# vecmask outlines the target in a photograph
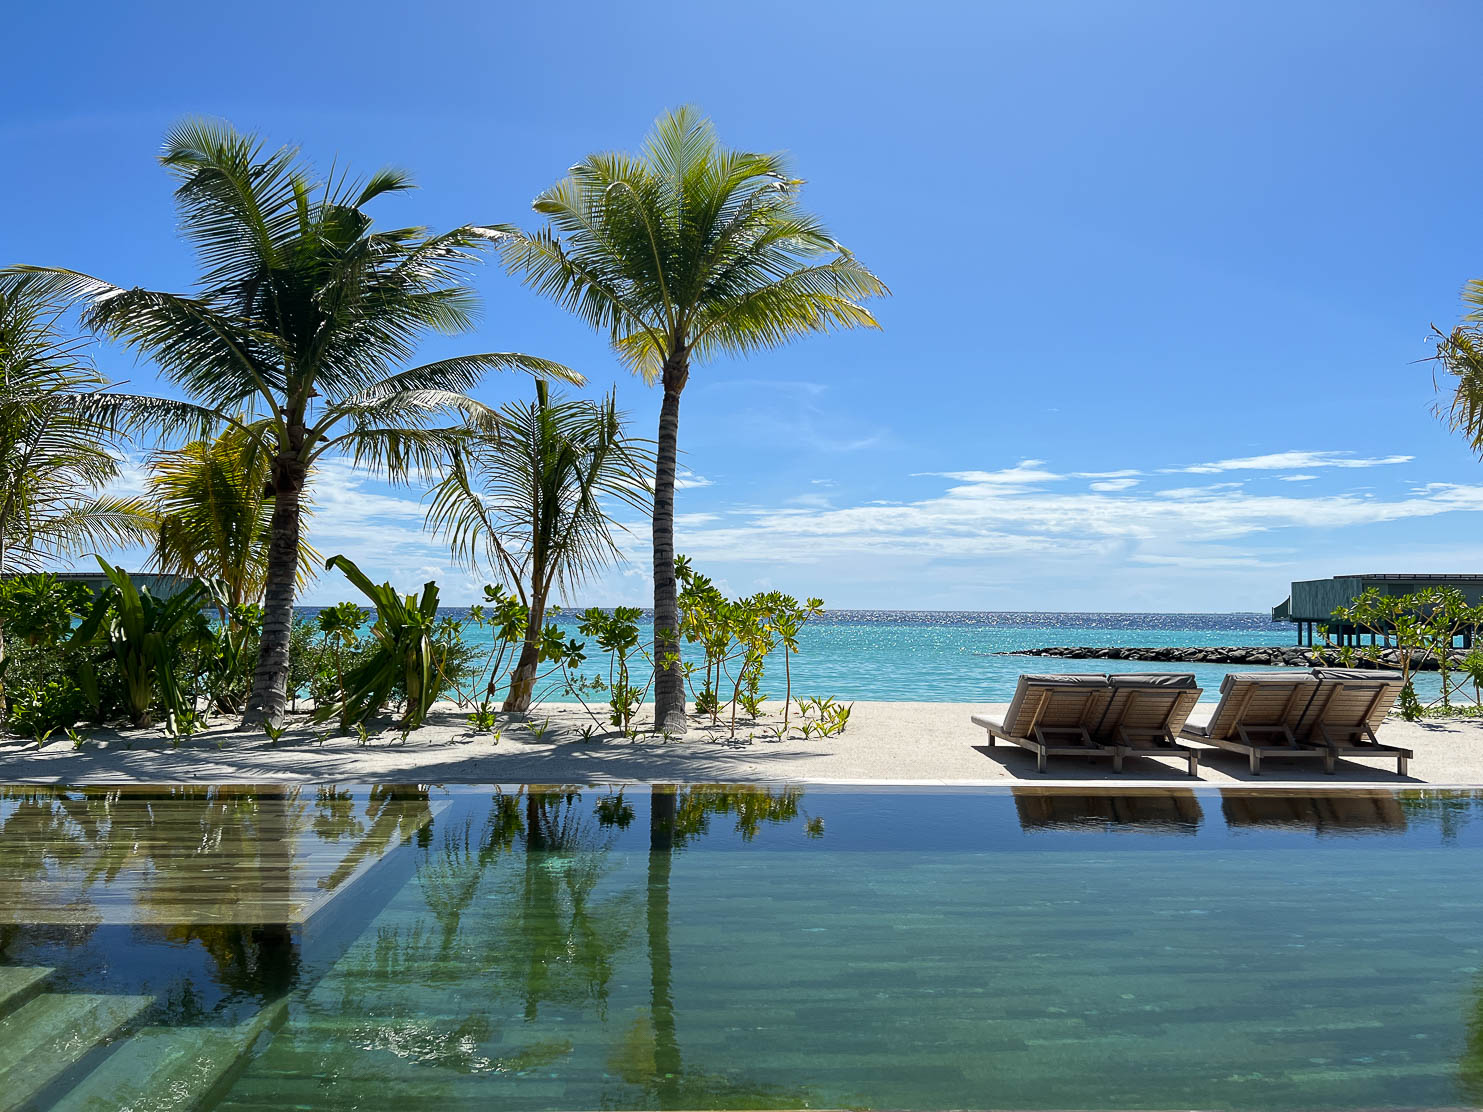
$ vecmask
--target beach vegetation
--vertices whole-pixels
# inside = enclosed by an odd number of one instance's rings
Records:
[[[574,677],[567,687],[570,692],[580,698],[583,691],[606,692],[609,722],[630,737],[634,734],[633,721],[648,692],[648,682],[641,689],[634,681],[632,662],[643,654],[639,646],[639,622],[641,610],[630,607],[618,607],[609,611],[598,608],[589,608],[580,614],[579,631],[583,636],[591,638],[607,657],[608,664],[606,676],[596,674],[586,678]]]
[[[1334,644],[1329,626],[1321,627],[1328,643],[1327,651],[1347,666],[1363,661],[1379,665],[1383,654],[1395,653],[1404,688],[1397,705],[1404,719],[1415,720],[1436,709],[1445,714],[1452,709],[1452,700],[1473,679],[1455,647],[1460,638],[1483,626],[1483,606],[1469,606],[1461,592],[1452,587],[1433,587],[1405,595],[1385,595],[1373,587],[1332,612],[1336,625],[1349,626],[1359,636],[1370,635],[1373,644]],[[1413,675],[1417,661],[1434,661],[1441,679],[1438,698],[1424,705],[1414,690]]]
[[[402,708],[398,726],[405,732],[419,727],[439,695],[470,663],[473,655],[461,637],[461,623],[438,615],[439,592],[435,582],[426,583],[420,595],[398,593],[389,583],[376,585],[348,558],[334,555],[326,563],[326,569],[339,569],[374,605],[376,616],[369,630],[370,642],[361,661],[340,680],[339,699],[327,706],[316,706],[315,721],[322,722],[337,716],[343,725],[361,725],[396,701]]]
[[[264,597],[274,498],[268,456],[260,450],[257,432],[239,424],[212,438],[196,439],[178,448],[159,451],[149,460],[146,484],[148,504],[156,520],[154,562],[159,571],[218,584],[214,593],[220,619],[229,625],[235,622],[233,615]],[[298,586],[307,585],[319,556],[300,535]]]
[[[120,474],[120,454],[129,420],[138,412],[132,398],[101,392],[107,381],[93,368],[85,347],[60,327],[68,302],[38,276],[0,275],[0,577],[39,570],[46,559],[80,553],[91,547],[144,540],[153,528],[154,520],[143,500],[99,493]],[[7,627],[0,615],[0,665],[5,660]],[[4,708],[6,687],[0,679],[0,709]]]
[[[559,632],[545,623],[552,591],[568,594],[590,575],[620,558],[608,509],[611,503],[647,508],[649,455],[641,443],[627,436],[613,394],[600,401],[560,398],[538,380],[533,402],[505,405],[483,429],[475,428],[451,450],[446,476],[431,490],[427,523],[433,534],[446,537],[456,558],[472,568],[495,566],[509,578],[521,606],[522,637],[502,710],[519,714],[530,710],[542,664],[561,660],[567,653]]]
[[[508,269],[608,338],[622,361],[649,383],[659,382],[663,390],[656,448],[651,528],[654,588],[653,656],[656,727],[664,733],[685,733],[686,683],[679,655],[680,622],[674,561],[674,513],[680,400],[693,364],[780,347],[805,334],[878,325],[863,303],[888,292],[884,284],[799,205],[802,185],[783,156],[731,150],[722,145],[710,121],[688,106],[659,117],[638,154],[603,153],[586,156],[533,203],[548,224],[533,234],[502,226],[497,244]]]
[[[729,730],[734,738],[739,710],[753,721],[762,716],[768,696],[762,692],[766,661],[781,649],[785,676],[783,730],[789,727],[792,699],[791,656],[799,651],[799,636],[807,620],[823,612],[823,600],[812,597],[801,603],[794,597],[776,590],[728,600],[709,577],[696,570],[683,554],[675,560],[681,638],[700,649],[700,665],[680,659],[677,665],[693,696],[696,714],[707,715],[715,726],[724,710],[729,711]]]
[[[206,596],[205,588],[194,582],[169,598],[157,598],[146,588],[138,587],[127,573],[98,557],[98,563],[109,583],[69,638],[69,647],[84,646],[98,639],[109,648],[124,684],[124,708],[134,728],[153,726],[156,712],[161,712],[166,730],[173,735],[193,724],[196,709],[179,667],[184,643],[191,633]],[[90,691],[99,689],[90,661],[78,664],[78,674]]]
[[[204,433],[223,425],[242,431],[265,457],[272,502],[263,591],[264,623],[244,722],[281,721],[287,702],[293,602],[301,552],[301,521],[316,462],[327,453],[348,455],[356,465],[395,482],[438,465],[465,422],[491,415],[466,393],[489,371],[519,370],[576,382],[581,377],[556,363],[511,352],[478,352],[409,367],[420,340],[429,333],[457,334],[469,329],[476,300],[462,276],[492,232],[469,224],[436,234],[421,228],[375,229],[368,208],[373,201],[414,187],[406,172],[383,169],[360,181],[343,172],[319,178],[291,146],[270,151],[259,138],[217,121],[188,118],[169,132],[160,161],[179,181],[175,196],[186,235],[197,246],[202,275],[191,295],[125,287],[67,269],[16,268],[10,272],[45,279],[48,295],[81,303],[87,327],[151,359],[195,404],[161,402],[154,415],[162,431]]]

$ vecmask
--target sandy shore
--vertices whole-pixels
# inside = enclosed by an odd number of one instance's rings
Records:
[[[634,741],[612,731],[580,735],[592,723],[576,708],[546,707],[530,722],[502,721],[497,736],[472,730],[465,714],[450,707],[435,710],[431,722],[404,741],[394,729],[372,735],[367,745],[296,717],[276,745],[260,733],[240,733],[226,721],[175,746],[157,732],[98,732],[78,751],[65,739],[38,750],[33,741],[0,739],[0,783],[377,782],[460,783],[740,782],[978,784],[1101,782],[1113,786],[1191,784],[1181,760],[1132,759],[1122,775],[1114,775],[1107,760],[1055,759],[1045,775],[1036,773],[1032,754],[1013,746],[987,747],[985,732],[970,723],[970,714],[1003,712],[1004,704],[861,702],[842,736],[763,740],[758,727],[743,725],[734,741],[723,730],[695,729],[682,741],[641,736]],[[1483,720],[1408,723],[1393,717],[1380,733],[1382,740],[1415,750],[1408,778],[1396,777],[1393,760],[1341,762],[1335,776],[1324,775],[1319,761],[1270,761],[1259,778],[1250,775],[1243,757],[1213,749],[1202,756],[1200,782],[1340,787],[1357,783],[1483,786]],[[1191,720],[1203,721],[1214,708],[1202,704]]]

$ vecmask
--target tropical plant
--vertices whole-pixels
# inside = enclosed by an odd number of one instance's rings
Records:
[[[353,602],[343,602],[321,609],[315,623],[321,636],[321,649],[319,659],[329,666],[323,671],[316,669],[316,683],[313,690],[316,705],[337,705],[340,709],[339,725],[342,732],[347,731],[352,723],[347,714],[346,686],[347,656],[357,647],[361,629],[369,618],[369,612]],[[334,687],[330,687],[328,682],[332,677]]]
[[[269,151],[255,135],[240,133],[224,122],[188,119],[169,131],[160,161],[181,181],[175,195],[186,235],[197,245],[203,273],[194,296],[122,287],[65,269],[20,268],[14,272],[46,275],[51,291],[86,303],[85,322],[96,331],[154,359],[167,377],[199,404],[168,413],[172,428],[230,426],[250,437],[264,456],[274,500],[264,581],[264,627],[244,722],[280,722],[286,706],[294,591],[299,572],[301,515],[314,464],[328,453],[340,454],[394,481],[437,464],[458,434],[447,420],[487,417],[490,410],[465,395],[487,371],[517,369],[578,382],[579,376],[554,362],[506,352],[472,353],[402,370],[426,332],[459,333],[469,328],[476,298],[460,278],[492,231],[469,224],[437,235],[420,228],[374,229],[366,208],[374,199],[413,188],[408,174],[386,168],[359,182],[342,173],[319,181],[291,146]]]
[[[0,275],[0,576],[37,569],[45,558],[145,538],[154,522],[140,500],[98,494],[119,473],[120,421],[129,413],[129,399],[99,393],[105,381],[92,367],[81,344],[63,334],[60,324],[67,301],[39,276]],[[0,620],[0,663],[5,658],[4,625]]]
[[[399,726],[407,732],[421,725],[462,654],[453,652],[458,637],[457,623],[440,622],[437,615],[439,593],[436,583],[426,583],[420,596],[399,594],[390,584],[375,585],[349,558],[337,555],[327,560],[326,569],[337,568],[374,604],[377,616],[370,630],[374,643],[360,664],[343,678],[341,698],[337,703],[316,708],[315,721],[323,721],[338,714],[342,725],[363,723],[387,705],[395,694],[406,700]]]
[[[75,647],[101,636],[110,649],[124,678],[127,710],[134,727],[152,726],[156,703],[164,711],[166,729],[174,733],[194,719],[195,709],[183,685],[177,665],[180,644],[206,598],[204,587],[194,583],[167,599],[156,598],[147,588],[138,588],[127,573],[97,556],[98,563],[109,583],[70,640]],[[89,666],[85,664],[80,671],[85,676]]]
[[[650,382],[662,382],[652,514],[656,729],[684,733],[685,687],[679,660],[677,588],[674,572],[674,505],[679,405],[692,363],[778,347],[803,334],[878,324],[861,302],[888,292],[883,282],[848,253],[798,201],[802,181],[790,175],[783,156],[732,151],[721,145],[710,122],[688,107],[660,117],[640,154],[591,154],[534,201],[535,211],[549,218],[548,226],[534,234],[503,226],[498,244],[508,269],[609,337],[623,362]]]
[[[177,449],[160,451],[150,460],[147,484],[151,507],[157,518],[155,563],[161,571],[220,583],[219,608],[222,621],[231,621],[231,613],[246,605],[261,602],[266,581],[271,519],[274,502],[266,453],[259,451],[256,436],[244,427],[232,426],[213,439],[194,440]],[[299,561],[299,586],[307,579],[317,554],[301,537]]]
[[[635,506],[646,506],[648,453],[626,435],[612,394],[601,402],[553,397],[546,383],[538,380],[534,402],[502,406],[495,424],[483,432],[475,432],[453,451],[447,475],[433,490],[426,523],[436,534],[448,537],[455,557],[473,568],[494,563],[510,578],[526,611],[523,642],[503,708],[504,712],[528,712],[542,661],[550,658],[541,648],[553,640],[545,622],[552,589],[565,593],[619,556],[605,502],[609,499]]]
[[[1454,647],[1459,636],[1483,624],[1483,607],[1470,607],[1459,590],[1451,587],[1431,587],[1406,595],[1383,595],[1373,587],[1332,613],[1336,623],[1373,636],[1371,645],[1343,645],[1336,648],[1340,659],[1347,664],[1359,659],[1375,662],[1393,647],[1404,687],[1399,703],[1404,718],[1419,718],[1425,709],[1415,694],[1411,676],[1418,661],[1430,660],[1436,664],[1441,680],[1440,703],[1443,710],[1449,709],[1456,685],[1451,675],[1459,666]]]
[[[638,648],[640,611],[636,608],[618,607],[610,611],[590,607],[580,615],[579,633],[594,639],[601,650],[609,655],[608,676],[593,676],[585,681],[575,680],[569,686],[571,691],[579,696],[582,690],[605,691],[609,694],[609,722],[631,736],[633,730],[632,722],[647,693],[647,688],[640,688],[633,684],[630,663],[631,656]]]
[[[784,730],[787,729],[792,699],[791,672],[791,656],[800,651],[799,636],[808,619],[823,613],[823,599],[809,598],[801,605],[795,597],[778,592],[769,595],[770,605],[769,621],[783,653],[785,675]]]

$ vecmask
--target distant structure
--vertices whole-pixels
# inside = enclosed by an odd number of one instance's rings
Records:
[[[1328,625],[1330,637],[1338,644],[1359,644],[1362,633],[1354,627],[1333,622],[1333,610],[1351,604],[1354,599],[1372,588],[1387,596],[1403,596],[1434,587],[1451,587],[1460,591],[1468,605],[1483,604],[1483,574],[1388,574],[1342,575],[1331,578],[1292,582],[1289,598],[1272,610],[1272,620],[1292,622],[1297,626],[1297,644],[1313,646],[1317,625]],[[1463,648],[1471,648],[1472,631],[1463,634]]]

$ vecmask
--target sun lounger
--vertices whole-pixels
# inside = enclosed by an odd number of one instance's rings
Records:
[[[1227,675],[1221,685],[1221,698],[1207,725],[1184,725],[1180,734],[1182,738],[1248,755],[1252,774],[1260,775],[1262,758],[1278,757],[1291,758],[1323,757],[1328,771],[1332,771],[1332,754],[1301,743],[1298,731],[1302,718],[1319,686],[1319,681],[1309,672],[1272,672],[1261,673],[1235,673]]]
[[[1328,768],[1332,771],[1334,759],[1341,757],[1395,757],[1397,764],[1397,775],[1406,776],[1409,761],[1414,754],[1411,750],[1379,743],[1375,733],[1393,707],[1403,687],[1401,673],[1366,669],[1316,668],[1312,672],[1318,686],[1301,719],[1296,732],[1300,742],[1326,754]]]
[[[1097,741],[1092,736],[1111,702],[1113,692],[1106,676],[1093,674],[1069,674],[1065,675],[1020,675],[1015,693],[1002,722],[980,715],[972,715],[972,721],[988,731],[990,747],[1001,739],[1036,752],[1038,772],[1045,772],[1048,756],[1111,756],[1115,771],[1121,771],[1122,755],[1118,746]]]
[[[1173,755],[1186,759],[1190,776],[1198,776],[1199,750],[1178,743],[1176,739],[1202,693],[1193,674],[1148,673],[1109,674],[1112,698],[1093,734],[1094,740],[1116,746],[1119,757]]]

